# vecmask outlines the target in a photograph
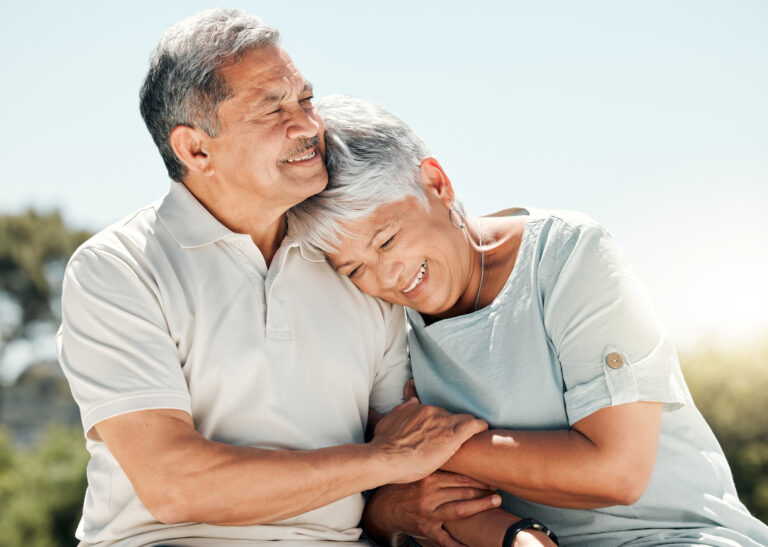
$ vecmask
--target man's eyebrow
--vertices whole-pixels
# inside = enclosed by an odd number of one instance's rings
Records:
[[[251,102],[258,107],[264,106],[264,107],[282,102],[289,94],[289,91],[284,91],[281,93],[271,93],[257,97],[257,98]],[[311,94],[313,93],[313,86],[310,82],[306,82],[299,94],[301,95],[308,92]]]
[[[288,94],[286,91],[282,93],[273,93],[266,95],[261,96],[254,101],[255,104],[260,105],[269,105],[281,102]]]

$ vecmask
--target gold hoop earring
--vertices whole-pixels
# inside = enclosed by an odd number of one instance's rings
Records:
[[[451,205],[451,207],[449,210],[449,218],[451,223],[455,228],[460,229],[465,229],[466,225],[465,224],[464,219],[460,212],[456,209],[454,205]],[[454,217],[458,217],[459,222],[457,223]]]

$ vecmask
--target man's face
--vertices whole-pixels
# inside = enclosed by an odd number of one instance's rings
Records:
[[[233,95],[218,107],[219,135],[210,141],[209,153],[215,176],[221,185],[221,190],[237,200],[256,200],[266,207],[283,211],[325,188],[328,179],[324,161],[325,151],[322,120],[312,106],[312,87],[298,71],[285,51],[278,47],[269,47],[246,52],[240,61],[219,71],[233,91]]]

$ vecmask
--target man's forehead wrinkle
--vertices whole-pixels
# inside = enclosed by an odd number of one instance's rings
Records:
[[[312,90],[312,84],[305,81],[298,71],[296,75],[290,76],[280,72],[276,72],[267,78],[262,78],[254,77],[252,86],[246,86],[241,90],[246,99],[253,102],[266,103],[280,102],[290,95],[293,89],[297,89],[297,93],[303,93]]]

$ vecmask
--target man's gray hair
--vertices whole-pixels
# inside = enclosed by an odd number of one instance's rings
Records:
[[[333,95],[317,101],[315,107],[324,120],[329,182],[325,190],[295,206],[287,212],[290,235],[325,252],[337,251],[341,235],[349,235],[341,224],[367,217],[379,207],[413,195],[427,211],[429,206],[421,181],[420,162],[429,155],[429,150],[421,139],[400,119],[371,102],[350,96]]]
[[[233,9],[215,9],[197,13],[172,26],[164,32],[151,58],[150,67],[140,92],[140,108],[141,114],[161,154],[171,178],[180,183],[188,170],[175,154],[170,144],[170,135],[175,126],[182,125],[199,128],[212,137],[218,136],[219,127],[217,113],[218,105],[229,97],[232,91],[223,77],[218,74],[219,69],[238,61],[246,51],[277,45],[280,36],[276,29],[266,26],[260,18]]]

